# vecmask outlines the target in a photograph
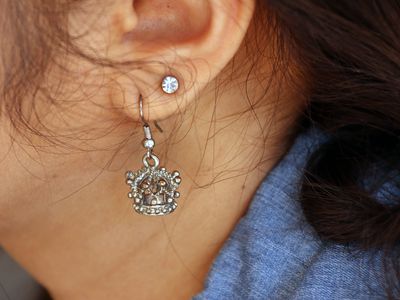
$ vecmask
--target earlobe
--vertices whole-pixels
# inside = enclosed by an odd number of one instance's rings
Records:
[[[173,0],[169,1],[161,0],[140,0],[135,1],[131,12],[137,16],[137,22],[135,28],[122,34],[123,38],[116,47],[120,47],[117,53],[127,53],[126,60],[140,62],[140,69],[133,66],[128,77],[134,80],[127,86],[127,77],[116,83],[126,92],[130,91],[129,95],[113,99],[117,107],[127,106],[126,113],[132,118],[137,118],[137,100],[140,94],[144,97],[147,108],[149,121],[165,119],[184,109],[197,98],[205,86],[219,74],[235,55],[243,40],[253,14],[255,0],[244,1],[240,0]],[[179,92],[170,94],[163,91],[162,82],[167,75],[172,75],[178,78],[180,83]]]

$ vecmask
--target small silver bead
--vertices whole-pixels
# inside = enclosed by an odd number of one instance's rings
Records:
[[[174,192],[174,197],[177,198],[181,197],[180,196],[180,193],[177,191]]]
[[[154,148],[155,144],[155,141],[152,139],[145,139],[143,142],[143,146],[148,149],[150,149]]]

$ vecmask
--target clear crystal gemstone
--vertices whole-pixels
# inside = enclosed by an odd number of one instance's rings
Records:
[[[163,80],[162,84],[162,88],[164,92],[168,94],[172,94],[176,92],[177,91],[179,87],[179,83],[176,77],[172,76],[166,76]]]

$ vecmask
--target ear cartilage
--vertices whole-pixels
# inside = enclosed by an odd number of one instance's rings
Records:
[[[178,79],[174,76],[170,75],[168,75],[163,78],[161,88],[162,86],[162,90],[167,94],[172,94],[176,93],[179,88],[179,83]]]

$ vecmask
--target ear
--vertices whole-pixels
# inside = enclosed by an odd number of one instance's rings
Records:
[[[252,17],[256,0],[135,0],[134,2],[122,0],[113,2],[112,17],[112,45],[108,45],[107,58],[119,61],[131,61],[133,64],[124,64],[124,75],[114,75],[113,80],[118,88],[112,89],[109,94],[114,107],[120,107],[122,112],[139,121],[138,105],[139,95],[143,96],[145,109],[144,113],[147,120],[162,120],[182,110],[194,101],[209,82],[215,78],[234,56],[243,40]],[[180,87],[175,94],[166,94],[161,87],[162,80],[167,75],[173,75],[178,78]]]

